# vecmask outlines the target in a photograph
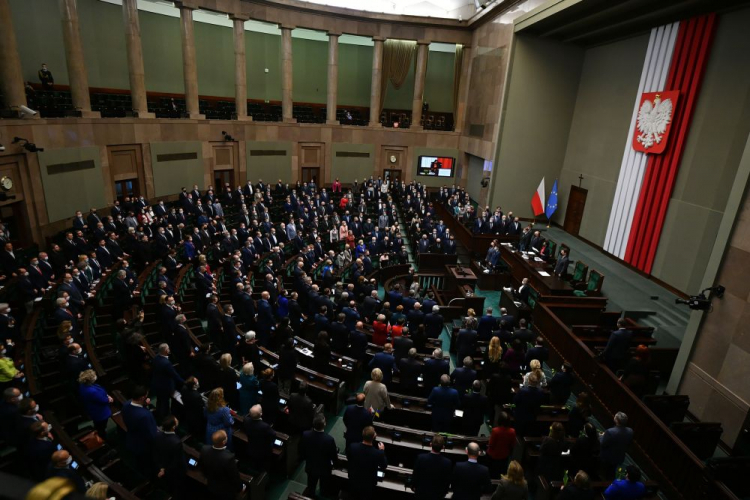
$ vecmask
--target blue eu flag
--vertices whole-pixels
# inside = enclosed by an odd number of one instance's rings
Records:
[[[557,178],[553,185],[552,190],[548,198],[545,213],[547,218],[550,219],[558,207],[558,183]]]

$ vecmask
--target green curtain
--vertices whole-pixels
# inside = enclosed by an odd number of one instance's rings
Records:
[[[388,39],[384,44],[381,80],[380,109],[382,110],[385,99],[389,81],[392,83],[395,89],[399,89],[407,78],[412,61],[416,52],[417,45],[416,41],[398,40],[392,40]]]

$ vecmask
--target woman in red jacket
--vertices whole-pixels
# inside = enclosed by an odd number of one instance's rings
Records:
[[[374,344],[382,346],[386,344],[389,331],[385,316],[381,314],[377,318],[377,320],[373,322],[373,335],[372,340]]]
[[[509,458],[513,452],[516,441],[516,434],[515,430],[510,424],[509,415],[505,412],[500,412],[498,416],[498,421],[496,426],[492,429],[486,453],[489,459],[488,464],[490,471],[490,477],[497,478],[507,467]]]

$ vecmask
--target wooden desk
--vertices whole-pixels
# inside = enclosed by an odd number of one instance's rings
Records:
[[[448,286],[445,288],[451,288],[455,285],[461,287],[468,285],[472,290],[477,281],[477,276],[470,268],[459,265],[448,264],[444,266],[448,276]]]
[[[490,246],[492,241],[496,239],[500,242],[518,242],[519,236],[511,236],[487,234],[475,234],[450,213],[446,207],[437,198],[432,199],[437,218],[443,220],[445,224],[471,255],[484,257]]]
[[[516,252],[511,248],[504,245],[500,245],[501,257],[510,269],[514,287],[518,287],[524,278],[529,278],[529,285],[533,287],[541,295],[563,295],[574,296],[574,289],[568,283],[553,274],[553,268],[545,262],[537,262],[533,260],[535,254],[529,256],[528,260],[524,259],[520,252]],[[542,276],[539,271],[547,272],[550,276]]]

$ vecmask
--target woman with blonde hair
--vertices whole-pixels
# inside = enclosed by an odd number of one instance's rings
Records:
[[[512,460],[509,465],[506,474],[501,477],[500,483],[492,496],[492,500],[528,500],[528,486],[524,476],[524,472],[522,467],[518,461]]]
[[[106,429],[108,421],[112,414],[110,406],[114,399],[107,394],[106,390],[101,386],[95,383],[97,380],[97,376],[94,370],[89,369],[81,372],[78,378],[80,399],[88,415],[93,421],[95,430],[101,439],[106,439]]]
[[[579,470],[576,474],[572,482],[568,483],[557,496],[557,500],[595,500],[595,494],[591,487],[591,481],[589,476],[584,470]]]
[[[242,367],[242,372],[239,377],[240,389],[239,388],[240,414],[243,415],[247,415],[251,407],[258,403],[259,397],[258,399],[259,382],[254,373],[254,365],[251,363],[247,363]]]
[[[499,373],[503,368],[504,364],[502,360],[503,350],[499,337],[493,336],[490,341],[484,357],[484,362],[482,368],[482,378],[485,380],[489,380],[495,373]]]
[[[546,377],[541,367],[541,363],[539,360],[533,359],[529,364],[531,371],[525,374],[523,380],[523,385],[528,388],[528,381],[531,374],[535,373],[539,378],[540,382],[539,386],[542,387],[547,385]]]
[[[478,321],[476,317],[476,314],[473,308],[469,308],[467,312],[467,316],[463,320],[462,324],[462,328],[476,330],[478,325]]]
[[[224,396],[230,407],[239,408],[239,392],[237,388],[238,376],[236,371],[232,366],[232,355],[228,353],[221,354],[219,361],[219,366],[220,366],[218,375],[219,385],[223,390]]]
[[[108,496],[108,489],[109,485],[104,482],[96,482],[87,490],[85,494],[85,498],[89,499],[98,500],[107,500]]]
[[[381,411],[392,408],[386,385],[382,383],[383,377],[382,369],[376,368],[371,371],[371,380],[365,383],[363,390],[365,397],[365,408],[372,408],[376,411]]]
[[[227,447],[231,450],[232,440],[232,426],[234,423],[233,415],[224,398],[224,390],[221,388],[216,388],[209,393],[207,406],[204,411],[207,421],[206,430],[206,434],[204,443],[208,444],[212,442],[211,437],[215,431],[224,430],[227,434]]]

